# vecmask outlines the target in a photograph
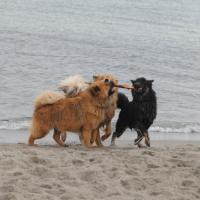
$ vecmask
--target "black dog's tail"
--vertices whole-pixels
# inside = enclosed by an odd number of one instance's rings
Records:
[[[121,109],[125,109],[129,102],[128,97],[122,93],[118,93],[117,108]]]

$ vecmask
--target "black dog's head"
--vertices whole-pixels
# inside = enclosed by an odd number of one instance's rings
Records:
[[[132,90],[132,94],[134,98],[139,98],[137,97],[141,98],[147,95],[148,95],[148,94],[152,89],[152,84],[154,80],[148,80],[143,77],[139,78],[135,79],[137,80],[131,80],[132,84],[134,88],[134,90]]]

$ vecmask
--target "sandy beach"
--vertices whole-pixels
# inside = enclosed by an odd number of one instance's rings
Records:
[[[41,145],[37,147],[31,147],[24,144],[0,144],[0,200],[19,200],[28,199],[30,200],[43,199],[53,200],[58,199],[62,200],[75,199],[105,199],[109,200],[113,199],[134,200],[158,199],[167,200],[191,200],[200,199],[200,146],[197,144],[176,144],[170,145],[166,142],[163,146],[161,142],[151,148],[139,149],[132,145],[125,147],[114,147],[116,148],[107,147],[99,149],[95,148],[89,150],[80,145],[72,145],[65,148],[61,148],[55,145]]]

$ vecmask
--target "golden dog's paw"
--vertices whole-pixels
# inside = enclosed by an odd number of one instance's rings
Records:
[[[107,137],[108,136],[104,135],[101,137],[101,141],[105,141],[103,140],[107,139]]]
[[[40,146],[37,144],[28,144],[28,146],[36,147]]]

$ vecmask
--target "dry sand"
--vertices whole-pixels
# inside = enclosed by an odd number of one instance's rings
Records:
[[[170,146],[158,146],[145,149],[139,149],[132,146],[126,147],[95,149],[88,150],[79,145],[74,145],[66,148],[62,148],[55,146],[48,146],[30,147],[24,144],[0,144],[0,200],[22,200],[26,199],[31,200],[58,200],[84,199],[91,200],[105,199],[110,200],[148,200],[176,200],[191,200],[200,199],[200,146],[197,144],[190,144],[184,145],[182,144]]]

